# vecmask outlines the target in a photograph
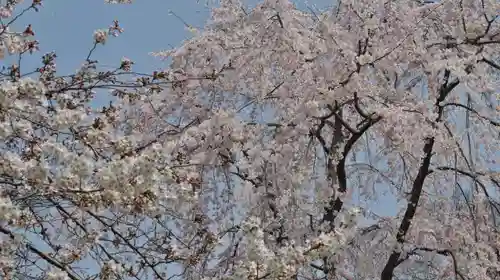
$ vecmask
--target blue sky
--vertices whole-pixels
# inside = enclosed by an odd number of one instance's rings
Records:
[[[104,64],[114,65],[119,63],[121,57],[126,56],[137,62],[138,70],[149,70],[157,68],[162,65],[158,60],[148,55],[149,52],[169,48],[169,45],[178,45],[188,34],[180,20],[170,15],[168,11],[172,10],[190,24],[201,26],[209,14],[209,10],[201,3],[197,4],[196,0],[171,1],[157,0],[138,1],[131,5],[113,5],[105,4],[103,0],[89,0],[85,1],[73,0],[44,0],[42,9],[38,13],[34,12],[22,17],[15,26],[19,30],[31,22],[37,38],[40,42],[40,52],[44,53],[52,51],[56,51],[58,55],[58,66],[61,72],[74,71],[84,59],[92,45],[92,37],[94,30],[108,27],[114,19],[118,19],[125,32],[119,38],[113,38],[104,46],[100,46],[95,53],[95,58]],[[33,58],[38,58],[40,54],[34,54]],[[28,4],[32,1],[24,1]]]

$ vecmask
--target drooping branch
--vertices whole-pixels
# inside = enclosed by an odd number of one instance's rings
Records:
[[[483,191],[490,204],[492,208],[494,208],[497,213],[500,214],[500,209],[498,205],[494,203],[493,199],[489,193],[487,188],[485,184],[479,180],[478,176],[485,176],[485,173],[479,172],[474,173],[459,169],[459,168],[444,166],[440,166],[436,168],[437,170],[446,171],[452,171],[464,176],[465,176],[473,180],[476,184],[480,186],[482,191]],[[492,178],[489,178],[494,182],[496,181]]]
[[[489,118],[483,116],[478,112],[474,109],[462,104],[458,103],[451,102],[443,105],[443,107],[453,106],[462,108],[468,111],[473,113],[479,117],[480,118],[488,122],[492,125],[495,126],[500,127],[500,122],[498,122]]]

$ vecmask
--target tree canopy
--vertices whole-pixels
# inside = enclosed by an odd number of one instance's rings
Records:
[[[126,57],[109,71],[92,58],[93,51],[124,31],[118,20],[95,32],[91,49],[78,72],[61,75],[56,69],[57,53],[43,54],[38,69],[25,69],[21,63],[14,64],[0,73],[0,279],[184,279],[188,280],[273,279],[500,279],[500,219],[499,128],[500,4],[493,0],[338,0],[328,10],[300,10],[289,0],[263,0],[252,8],[238,0],[221,0],[212,7],[211,17],[203,28],[188,27],[193,35],[175,48],[151,54],[170,61],[168,68],[147,74],[134,72],[134,62]],[[17,9],[20,0],[1,1],[0,55],[8,56],[38,55],[34,25],[14,31],[9,27],[21,16],[44,11],[41,0],[35,0],[24,10]],[[103,107],[90,106],[97,93],[111,94],[113,102]],[[105,1],[114,4],[133,1]]]

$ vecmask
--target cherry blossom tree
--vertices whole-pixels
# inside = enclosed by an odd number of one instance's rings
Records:
[[[260,234],[272,256],[255,256],[249,264],[247,257],[235,270],[257,277],[279,278],[281,272],[294,277],[356,278],[361,279],[404,277],[417,277],[419,273],[435,279],[497,278],[498,260],[496,224],[498,175],[498,119],[497,70],[498,4],[494,1],[441,1],[434,3],[411,1],[339,1],[333,9],[320,13],[299,11],[288,1],[265,1],[249,11],[239,1],[222,1],[221,7],[215,9],[209,26],[179,48],[156,55],[173,58],[171,68],[186,80],[185,88],[171,89],[183,98],[175,107],[192,115],[204,110],[205,118],[225,118],[218,134],[221,142],[217,147],[211,139],[197,159],[204,166],[222,162],[220,180],[226,180],[225,187],[234,198],[216,202],[220,213],[227,210],[227,201],[240,211],[237,216],[256,217],[262,230]],[[268,265],[290,259],[286,250],[307,247],[315,237],[328,238],[315,245],[338,243],[336,250],[286,264],[286,273]],[[394,217],[377,217],[365,201],[380,202],[381,192],[388,192],[404,205]],[[344,214],[352,211],[360,207],[370,227],[345,222]],[[207,141],[206,128],[193,135],[197,148]],[[457,189],[463,193],[461,201],[466,207],[456,208],[451,198]],[[172,102],[170,95],[158,95],[155,104]],[[207,81],[191,81],[201,73],[214,78]],[[238,246],[238,252],[244,255],[245,249]]]
[[[498,90],[500,27],[496,17],[500,12],[498,1],[476,0],[417,1],[341,0],[328,10],[299,10],[288,0],[264,0],[250,9],[238,0],[220,0],[205,28],[189,27],[193,37],[174,49],[152,54],[169,61],[169,67],[149,74],[134,73],[132,60],[124,58],[114,70],[102,70],[92,58],[93,50],[124,31],[117,20],[106,29],[96,30],[89,54],[78,73],[62,76],[55,75],[55,53],[43,54],[41,67],[32,72],[14,64],[1,75],[1,150],[0,271],[5,279],[413,279],[497,279],[500,275],[500,237],[497,224],[500,213],[498,159],[500,144]],[[29,25],[23,33],[9,30],[18,1],[8,1],[0,13],[5,20],[0,35],[3,53],[21,57],[36,51],[36,27]],[[115,96],[111,105],[95,109],[89,103],[103,91]],[[38,0],[19,15],[44,8]],[[393,215],[379,215],[382,208]],[[105,1],[111,3],[128,3],[132,1]]]
[[[172,154],[162,149],[175,149],[178,137],[195,122],[186,123],[182,120],[160,135],[150,134],[136,124],[145,120],[145,111],[133,110],[131,104],[146,104],[145,96],[173,82],[153,81],[155,76],[133,72],[133,62],[125,57],[113,70],[104,70],[92,57],[95,50],[124,31],[116,19],[107,27],[95,31],[89,43],[89,53],[82,61],[82,67],[74,74],[58,75],[56,65],[57,57],[55,53],[42,54],[38,69],[25,69],[21,63],[23,57],[37,54],[36,26],[28,25],[22,32],[10,30],[17,19],[35,12],[44,12],[41,0],[34,0],[29,3],[13,0],[1,2],[0,52],[3,58],[8,55],[17,62],[1,72],[0,85],[1,168],[0,191],[0,279],[167,279],[175,277],[175,273],[169,274],[166,267],[175,262],[182,264],[196,263],[205,250],[203,246],[211,246],[217,238],[205,239],[209,232],[200,235],[193,218],[198,195],[191,187],[197,185],[192,168],[179,166],[176,170],[169,168]],[[101,108],[89,106],[98,94],[116,95],[115,102]],[[161,136],[174,138],[157,144]],[[176,219],[187,222],[176,225]]]

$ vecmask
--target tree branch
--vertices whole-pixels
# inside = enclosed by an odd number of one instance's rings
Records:
[[[411,190],[410,198],[408,201],[406,210],[398,231],[396,235],[396,239],[398,243],[402,244],[409,229],[416,212],[426,177],[429,175],[429,170],[433,152],[432,152],[435,140],[432,136],[431,138],[427,138],[423,150],[424,156]],[[435,104],[438,110],[435,122],[440,122],[443,115],[443,106],[441,104],[452,91],[459,83],[459,79],[449,83],[451,72],[447,69],[444,73],[444,81],[439,91]],[[400,251],[393,251],[390,256],[381,274],[381,280],[391,280],[393,276],[394,270],[397,266],[401,253]]]
[[[60,270],[66,273],[69,278],[73,280],[80,280],[80,278],[72,272],[71,271],[66,265],[62,264],[58,261],[44,253],[32,245],[28,243],[26,246],[29,250],[37,255],[53,266],[57,267]],[[8,235],[11,240],[15,240],[15,235],[10,230],[0,226],[0,232],[6,234],[4,235]]]

